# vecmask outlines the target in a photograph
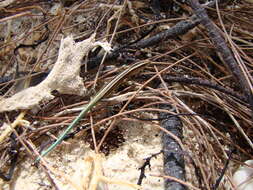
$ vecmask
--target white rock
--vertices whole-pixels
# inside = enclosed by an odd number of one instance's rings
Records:
[[[253,160],[248,160],[244,162],[246,163],[245,164],[249,165],[248,166],[244,165],[242,166],[234,173],[233,178],[233,182],[236,187],[236,190],[253,190]]]

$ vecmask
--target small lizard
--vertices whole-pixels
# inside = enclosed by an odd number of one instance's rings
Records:
[[[113,90],[114,90],[115,87],[120,84],[120,82],[126,78],[130,75],[137,72],[141,68],[149,63],[148,61],[144,61],[146,62],[136,63],[125,70],[117,76],[103,88],[97,93],[83,109],[79,114],[72,122],[67,128],[53,144],[46,150],[42,152],[41,156],[36,159],[35,162],[38,162],[41,158],[42,157],[46,155],[51,151],[59,144],[63,141],[64,137],[70,132],[73,127],[78,124],[78,123],[102,98]]]

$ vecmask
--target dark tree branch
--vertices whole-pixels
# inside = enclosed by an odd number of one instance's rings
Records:
[[[175,177],[181,180],[185,181],[185,169],[184,156],[182,153],[183,151],[181,147],[177,141],[169,135],[165,133],[164,132],[162,138],[164,161],[164,174],[170,176]],[[167,113],[162,112],[159,114],[159,118],[163,118],[167,117],[167,119],[162,120],[161,123],[161,127],[169,131],[179,138],[180,139],[182,139],[183,134],[182,133],[182,124],[180,118],[176,116],[169,117],[167,116],[172,116],[171,115]],[[186,188],[183,184],[167,179],[165,179],[164,188],[166,190],[186,190]],[[164,109],[169,109],[169,105],[162,105],[161,108]]]
[[[186,33],[190,30],[192,29],[200,23],[198,18],[194,15],[187,20],[178,22],[178,23],[169,29],[159,33],[149,38],[145,39],[142,40],[135,44],[129,47],[132,48],[143,48],[158,44],[159,43],[170,38],[174,38],[178,36],[178,35],[182,35]]]
[[[172,27],[149,38],[141,40],[127,47],[137,49],[141,48],[145,48],[160,43],[160,42],[168,39],[178,37],[176,36],[181,35],[186,33],[190,30],[192,29],[200,23],[196,16],[194,15],[187,20],[178,22],[177,24]],[[97,67],[100,63],[103,57],[103,54],[99,56],[92,59],[88,60],[87,65],[87,69],[93,69]],[[116,49],[111,53],[107,55],[106,60],[109,60],[114,59],[118,57],[120,52],[124,51],[124,48],[120,47]]]
[[[178,35],[182,35],[186,33],[190,30],[197,26],[200,22],[200,20],[196,15],[192,15],[189,19],[182,21],[179,22],[170,28],[155,35],[149,38],[138,41],[137,43],[132,44],[127,48],[134,48],[136,49],[141,48],[145,48],[162,42],[162,41],[177,37]],[[103,57],[103,55],[99,56],[89,60],[87,63],[87,68],[89,69],[93,69],[99,65]],[[124,50],[125,47],[126,46],[123,46],[124,48],[120,47],[116,49],[111,53],[107,55],[106,60],[114,59],[118,57],[119,53]],[[214,6],[216,1],[220,2],[222,0],[215,0],[204,6],[207,7],[212,7]]]
[[[223,93],[231,96],[238,99],[243,102],[246,103],[248,102],[246,97],[236,92],[229,88],[224,88],[226,87],[221,86],[218,84],[205,79],[193,77],[185,77],[179,76],[181,77],[169,76],[167,75],[163,77],[163,78],[165,82],[176,82],[188,84],[198,85],[214,89]]]
[[[213,43],[217,50],[220,54],[224,62],[230,70],[234,77],[238,80],[240,87],[243,91],[245,95],[247,98],[248,103],[251,105],[251,109],[253,110],[253,96],[250,90],[250,87],[243,73],[235,59],[231,51],[226,44],[226,43],[220,32],[220,31],[209,18],[207,14],[205,9],[201,6],[198,0],[190,0],[190,2],[191,6],[195,13],[195,14],[200,21],[201,23],[206,29]]]

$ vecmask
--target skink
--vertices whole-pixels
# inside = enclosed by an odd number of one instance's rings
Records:
[[[41,157],[38,157],[35,162],[38,162],[41,158],[42,157],[46,155],[51,151],[59,144],[63,141],[64,137],[70,132],[73,127],[75,127],[82,118],[95,106],[97,102],[101,100],[105,95],[109,93],[123,80],[133,73],[134,73],[144,66],[148,64],[150,62],[146,61],[145,62],[137,63],[136,63],[125,70],[117,76],[103,88],[97,93],[83,109],[79,114],[67,128],[53,144],[46,150],[41,153]]]

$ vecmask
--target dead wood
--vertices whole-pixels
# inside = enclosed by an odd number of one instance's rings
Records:
[[[239,66],[233,55],[231,51],[228,47],[225,40],[222,36],[220,31],[209,18],[207,14],[205,9],[201,6],[198,0],[190,0],[191,6],[193,9],[197,17],[206,29],[217,50],[220,54],[224,62],[230,70],[236,80],[238,80],[241,90],[245,92],[244,93],[248,100],[248,102],[251,106],[252,113],[253,115],[253,95],[250,88],[251,84],[250,85],[242,70]]]

